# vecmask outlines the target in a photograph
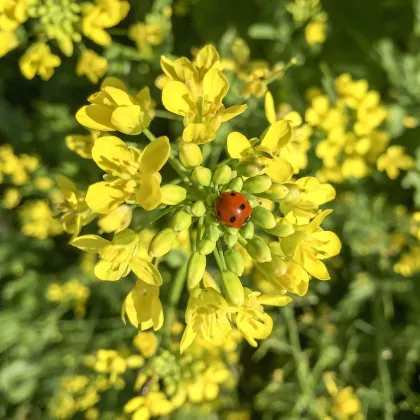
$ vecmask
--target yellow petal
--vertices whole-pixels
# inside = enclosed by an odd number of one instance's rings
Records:
[[[97,104],[92,105],[84,106],[76,113],[76,120],[82,125],[89,128],[94,130],[105,131],[113,131],[117,128],[111,123],[112,109],[106,106]]]
[[[109,86],[125,91],[127,91],[126,84],[125,86],[124,82],[119,79],[115,77],[106,77],[103,81],[101,85],[101,89]]]
[[[293,175],[294,171],[292,166],[289,162],[284,159],[277,157],[278,158],[271,159],[269,165],[265,169],[265,173],[274,181],[280,183],[284,183],[290,180]]]
[[[109,281],[115,281],[120,280],[122,276],[126,273],[127,265],[125,264],[114,263],[109,261],[100,260],[96,265],[94,270],[96,277],[102,280]]]
[[[320,280],[329,280],[330,276],[326,267],[324,263],[317,258],[315,253],[309,253],[305,252],[304,255],[303,267],[309,274],[316,278]]]
[[[164,86],[162,93],[162,102],[165,108],[169,111],[175,114],[185,116],[191,109],[195,109],[195,105],[190,92],[188,88],[182,83],[178,81],[171,81]]]
[[[133,105],[133,102],[130,95],[124,90],[113,86],[107,85],[108,86],[103,86],[101,90],[105,91],[112,99],[118,106],[129,106]]]
[[[177,80],[177,76],[174,69],[174,65],[173,61],[170,60],[164,56],[161,56],[160,64],[163,71],[167,76],[173,80]]]
[[[339,254],[341,249],[341,242],[337,235],[333,232],[327,231],[322,231],[318,232],[311,233],[311,238],[323,244],[314,246],[318,252],[322,252],[322,254],[317,256],[319,259],[323,259],[332,257]]]
[[[226,95],[229,89],[229,85],[228,81],[221,71],[215,68],[213,68],[206,73],[203,80],[203,91],[204,99],[214,103],[217,105],[221,104],[223,99]]]
[[[126,323],[126,316],[127,316],[131,324],[137,328],[139,324],[137,316],[137,312],[134,304],[132,291],[127,296],[123,303],[122,307],[122,311],[121,314],[123,322]]]
[[[162,278],[159,272],[155,266],[149,262],[141,258],[137,257],[133,257],[130,261],[129,265],[132,270],[136,275],[139,279],[148,284],[155,286],[162,286]]]
[[[119,131],[123,133],[131,135],[135,135],[139,134],[150,124],[151,120],[147,112],[141,109],[140,105],[133,105],[129,106],[125,106],[116,108],[112,113],[111,122],[115,127]]]
[[[86,202],[91,209],[97,213],[106,214],[114,210],[128,198],[129,194],[126,193],[116,188],[108,186],[106,182],[101,182],[93,184],[89,187],[86,196]]]
[[[163,136],[158,138],[146,146],[141,156],[140,165],[140,172],[148,174],[152,174],[160,171],[169,158],[171,149],[168,137]]]
[[[276,115],[274,101],[272,94],[271,94],[268,90],[265,96],[265,105],[264,103],[265,109],[265,114],[267,119],[270,124],[273,124],[276,120]]]
[[[98,251],[106,246],[110,245],[109,241],[97,235],[90,234],[88,235],[84,235],[76,238],[71,241],[71,245],[86,252],[96,254]]]
[[[285,120],[289,121],[292,126],[293,127],[297,127],[301,125],[302,123],[302,119],[301,115],[297,112],[296,111],[292,111],[287,114],[284,117]]]
[[[192,123],[185,128],[183,132],[183,139],[186,143],[191,142],[198,144],[203,144],[212,141],[216,136],[216,132],[211,124],[199,123]]]
[[[217,114],[221,116],[221,122],[224,122],[228,121],[244,112],[247,108],[247,107],[246,103],[242,105],[234,105],[229,107],[225,109],[220,113]]]
[[[146,175],[142,177],[142,181],[139,189],[136,195],[136,202],[146,210],[150,211],[156,208],[161,202],[161,198],[160,185],[158,179],[153,175]]]
[[[292,300],[290,297],[283,295],[271,295],[266,294],[259,296],[257,299],[258,303],[263,304],[261,305],[278,306],[283,306],[288,304]]]
[[[193,342],[196,338],[197,332],[196,326],[194,320],[192,321],[194,322],[189,323],[185,329],[181,340],[180,347],[180,353],[182,354],[184,350],[188,348]]]
[[[178,185],[176,185],[168,184],[161,187],[161,200],[162,204],[169,205],[175,205],[185,200],[186,196],[186,189]]]
[[[242,134],[238,132],[233,132],[228,135],[227,142],[227,151],[231,158],[237,159],[241,159],[243,156],[243,152],[252,147],[248,139]]]
[[[280,120],[270,125],[270,126],[263,139],[262,138],[261,146],[266,147],[273,152],[278,152],[280,148],[284,147],[291,140],[292,134],[292,130],[289,122],[285,120]]]
[[[208,70],[220,60],[220,57],[215,47],[214,46],[209,44],[209,45],[204,46],[197,54],[195,63],[198,68],[203,68],[204,70]]]
[[[122,140],[115,136],[104,136],[97,139],[92,149],[92,158],[99,167],[110,174],[114,173],[115,171],[125,173],[125,162],[130,162],[132,159],[132,154],[130,150]]]

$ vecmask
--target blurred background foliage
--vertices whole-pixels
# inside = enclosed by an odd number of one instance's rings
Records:
[[[152,86],[152,96],[160,109],[160,93],[154,82],[160,72],[159,55],[190,56],[192,49],[212,42],[224,58],[231,58],[233,41],[240,36],[249,46],[252,59],[286,63],[296,57],[297,63],[269,87],[277,103],[288,103],[303,115],[310,105],[305,94],[310,87],[321,87],[333,102],[336,97],[334,78],[343,73],[350,73],[355,80],[366,79],[370,89],[376,89],[390,112],[385,124],[393,145],[402,145],[417,162],[412,168],[394,180],[377,171],[362,179],[350,178],[336,185],[337,197],[328,229],[337,233],[343,242],[342,253],[331,262],[331,281],[312,283],[308,294],[272,314],[275,321],[274,333],[256,349],[240,343],[236,360],[228,363],[235,374],[237,385],[211,403],[187,404],[170,415],[161,414],[161,418],[256,419],[416,419],[420,414],[420,261],[419,243],[420,221],[411,216],[420,206],[420,0],[379,0],[305,1],[282,0],[175,0],[133,1],[127,18],[111,31],[113,41],[101,53],[108,61],[108,74],[122,78],[132,87]],[[0,210],[0,418],[17,420],[59,418],[55,405],[65,377],[94,374],[85,357],[101,349],[115,349],[126,355],[136,331],[120,322],[120,305],[130,287],[125,282],[111,283],[96,281],[92,274],[92,262],[68,245],[69,235],[37,237],[24,234],[25,204],[54,197],[55,188],[47,182],[61,172],[85,186],[99,179],[99,170],[66,147],[65,136],[76,133],[81,134],[73,115],[95,88],[87,78],[75,75],[77,55],[63,59],[50,81],[27,80],[20,74],[17,62],[23,51],[19,47],[0,59],[0,143],[12,145],[15,156],[24,154],[38,157],[39,167],[20,188],[21,203],[11,210],[5,194],[14,183],[5,177],[0,185],[3,206]],[[166,38],[146,55],[127,36],[127,27],[151,14],[159,15],[165,6],[173,7]],[[139,391],[120,383],[107,389],[105,396],[93,404],[99,412],[84,410],[61,418],[124,419],[122,406]],[[228,132],[238,128],[251,135],[260,133],[266,123],[262,98],[248,97],[249,113],[221,129],[210,153],[218,154]],[[326,41],[310,44],[304,31],[314,15],[326,24]],[[156,134],[172,133],[173,138],[180,134],[179,128],[165,120],[156,119],[152,124]],[[314,174],[322,165],[314,150],[318,140],[314,137],[305,174]],[[185,258],[181,251],[162,266],[167,277]],[[134,377],[127,376],[124,382],[133,383]],[[9,157],[2,148],[0,159]]]

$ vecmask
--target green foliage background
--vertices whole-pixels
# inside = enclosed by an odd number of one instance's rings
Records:
[[[122,78],[132,87],[152,86],[160,71],[158,58],[161,53],[190,56],[191,48],[213,42],[224,55],[228,52],[233,38],[240,36],[249,42],[253,58],[264,59],[272,63],[297,58],[299,63],[270,88],[277,102],[287,102],[303,114],[306,108],[304,93],[310,86],[321,86],[332,95],[333,78],[344,72],[350,72],[355,79],[365,78],[391,108],[393,117],[387,123],[395,144],[402,144],[413,157],[417,149],[417,168],[394,181],[379,173],[360,181],[350,181],[336,186],[338,194],[328,229],[337,233],[343,242],[342,254],[330,264],[332,281],[312,282],[308,296],[296,299],[294,308],[273,313],[276,329],[256,350],[244,345],[241,357],[242,373],[240,377],[236,407],[249,409],[255,419],[317,418],[308,410],[295,414],[294,403],[302,392],[315,404],[315,399],[326,393],[321,374],[327,370],[335,371],[337,384],[352,386],[362,403],[363,412],[368,419],[416,419],[420,413],[420,275],[406,279],[392,270],[395,259],[387,254],[391,232],[407,230],[407,216],[395,216],[395,206],[404,204],[411,212],[420,207],[420,128],[405,130],[401,124],[405,115],[420,116],[420,0],[323,0],[322,5],[328,16],[329,31],[326,44],[310,49],[304,38],[303,28],[296,28],[283,0],[189,0],[187,15],[172,17],[173,32],[148,60],[140,56],[127,38],[117,36],[104,53],[110,63],[109,73]],[[50,419],[47,407],[61,376],[76,371],[84,355],[99,348],[116,348],[133,337],[135,331],[121,323],[119,316],[122,301],[130,284],[95,282],[79,269],[80,252],[68,246],[68,237],[64,235],[42,241],[24,236],[20,231],[17,211],[0,209],[0,419]],[[16,153],[38,154],[49,177],[61,172],[85,186],[99,179],[98,169],[66,148],[65,135],[79,130],[73,115],[95,89],[88,80],[75,75],[76,57],[66,59],[50,81],[25,80],[18,70],[19,49],[0,59],[0,143],[12,144]],[[51,282],[63,283],[75,276],[91,288],[86,316],[78,320],[66,305],[56,306],[44,297]],[[214,150],[224,142],[227,131],[239,128],[250,136],[260,132],[265,123],[262,100],[251,98],[248,103],[252,117],[238,119],[218,135]],[[131,15],[119,26],[124,28],[152,10],[158,10],[168,2],[157,0],[132,3]],[[104,419],[112,419],[129,397],[123,393],[103,402]],[[178,135],[180,128],[161,120],[152,123],[154,133]],[[312,150],[306,174],[313,174],[321,165]],[[310,372],[306,385],[299,382],[303,367]],[[285,382],[277,382],[273,373],[282,368]],[[174,419],[198,418],[181,411]],[[214,412],[208,419],[224,418],[225,413]],[[166,267],[167,274],[180,263],[175,261]],[[152,88],[152,96],[159,101],[159,90]],[[331,326],[333,334],[326,333]]]

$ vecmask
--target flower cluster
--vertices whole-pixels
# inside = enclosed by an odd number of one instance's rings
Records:
[[[117,281],[133,272],[138,279],[123,304],[122,316],[141,330],[162,328],[166,314],[172,322],[173,309],[164,307],[159,297],[161,287],[170,289],[171,301],[177,305],[185,280],[190,295],[185,317],[187,325],[180,344],[182,353],[198,339],[221,346],[231,335],[234,326],[251,345],[257,346],[256,340],[265,338],[272,332],[273,320],[263,307],[285,305],[291,301],[290,293],[302,296],[307,293],[310,277],[325,280],[331,278],[323,261],[338,254],[341,244],[336,234],[321,229],[321,224],[332,210],[319,211],[320,206],[334,199],[335,191],[331,185],[321,183],[314,177],[293,178],[305,165],[308,146],[308,127],[302,126],[302,118],[294,111],[276,114],[272,95],[266,96],[266,112],[270,124],[260,137],[249,139],[241,132],[232,132],[227,136],[225,152],[229,158],[215,165],[206,162],[203,145],[213,141],[221,124],[245,112],[246,105],[225,106],[222,102],[229,90],[229,83],[221,71],[219,53],[211,46],[205,46],[197,53],[194,62],[182,57],[172,61],[162,56],[161,64],[167,79],[162,92],[162,101],[167,110],[184,117],[182,140],[173,146],[165,135],[157,138],[149,131],[151,98],[147,87],[135,95],[117,78],[106,78],[99,91],[89,97],[90,104],[81,108],[76,115],[77,120],[86,127],[101,133],[94,141],[90,152],[93,160],[105,173],[103,180],[90,186],[84,195],[68,180],[60,180],[67,204],[61,207],[65,231],[73,234],[72,245],[86,252],[99,255],[94,274],[101,280]],[[180,245],[187,233],[190,246],[182,247],[187,259],[172,284],[165,282],[159,268]],[[102,230],[116,233],[108,239],[94,234],[79,235],[80,230],[99,213],[111,224],[116,217],[116,229]],[[253,289],[244,276],[246,265],[252,265],[274,288],[269,295]],[[108,133],[116,131],[134,138],[143,132],[150,141],[143,149]],[[138,208],[146,222],[135,228],[130,228],[131,211],[124,212],[130,216],[121,218],[121,208]],[[174,182],[162,185],[161,169],[167,162],[171,165],[179,178]],[[165,217],[169,221],[162,229],[161,224]]]
[[[388,133],[380,128],[388,116],[388,111],[381,103],[379,93],[370,89],[366,80],[354,81],[349,74],[343,74],[336,78],[335,83],[337,99],[333,102],[319,90],[313,89],[308,92],[311,101],[311,105],[306,112],[306,120],[309,125],[314,128],[314,133],[320,140],[316,148],[316,154],[322,160],[323,166],[318,175],[320,179],[339,183],[350,178],[362,178],[368,176],[377,164],[379,170],[386,170],[391,178],[397,177],[400,169],[409,169],[412,165],[411,158],[405,156],[403,147],[397,146],[391,146],[385,155],[390,138]]]

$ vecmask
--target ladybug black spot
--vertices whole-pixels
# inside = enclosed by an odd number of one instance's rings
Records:
[[[231,191],[230,196],[234,197],[236,195],[233,191],[232,193]]]
[[[234,223],[236,220],[236,216],[233,216],[228,220],[232,223]]]
[[[246,206],[244,205],[246,204],[242,203],[239,208],[240,210],[244,210]]]

